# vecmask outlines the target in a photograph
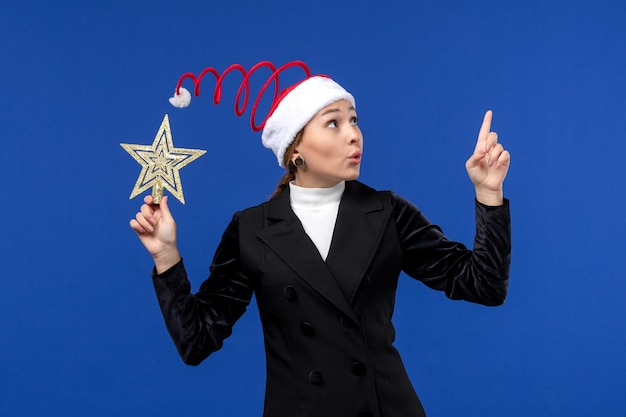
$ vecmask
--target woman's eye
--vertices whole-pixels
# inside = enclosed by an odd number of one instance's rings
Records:
[[[355,126],[358,125],[358,120],[355,116],[354,118],[351,118],[350,121],[351,125]]]
[[[337,122],[334,120],[333,120],[328,123],[327,127],[333,128],[337,128]]]

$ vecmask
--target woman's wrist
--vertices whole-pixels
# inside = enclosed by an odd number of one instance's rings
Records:
[[[503,192],[502,190],[488,190],[476,188],[476,199],[478,202],[487,206],[499,206],[504,203]]]
[[[173,248],[166,250],[154,255],[153,258],[157,274],[160,274],[166,271],[178,263],[182,259],[176,247]]]

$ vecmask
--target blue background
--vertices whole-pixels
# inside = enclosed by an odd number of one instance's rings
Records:
[[[206,149],[208,153],[181,171],[187,205],[170,204],[179,225],[179,242],[195,289],[206,276],[212,254],[233,212],[266,200],[282,173],[272,153],[261,146],[259,134],[251,131],[247,117],[236,118],[232,109],[237,76],[225,84],[223,104],[213,106],[208,85],[187,110],[174,109],[167,102],[181,73],[240,63],[248,68],[266,58],[279,65],[296,58],[306,61],[314,73],[328,73],[355,95],[366,146],[361,180],[379,189],[391,189],[414,202],[453,239],[471,244],[473,233],[473,189],[464,169],[485,110],[494,109],[494,128],[513,157],[504,192],[512,203],[513,255],[509,296],[505,305],[496,309],[452,301],[406,277],[401,278],[396,311],[397,345],[429,416],[626,416],[623,394],[626,385],[624,281],[626,89],[626,5],[619,1],[342,1],[336,2],[254,1],[233,2],[187,1],[35,2],[4,0],[0,6],[1,95],[0,106],[0,297],[0,416],[248,416],[261,415],[265,375],[261,328],[255,306],[241,319],[224,348],[197,367],[186,367],[179,359],[162,322],[150,281],[151,259],[127,225],[141,199],[127,200],[140,168],[118,143],[151,144],[165,113],[169,114],[175,146]]]

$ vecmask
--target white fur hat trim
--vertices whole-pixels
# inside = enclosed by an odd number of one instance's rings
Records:
[[[343,99],[347,100],[355,107],[354,97],[338,84],[328,77],[314,76],[300,83],[283,98],[272,114],[267,120],[262,133],[262,142],[265,147],[272,150],[276,156],[280,166],[284,168],[283,160],[286,149],[292,142],[299,131],[323,108],[335,102]]]

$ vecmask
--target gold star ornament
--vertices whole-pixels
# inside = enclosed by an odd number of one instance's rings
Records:
[[[206,153],[204,150],[176,148],[173,145],[168,115],[166,114],[157,133],[152,145],[121,144],[122,148],[128,152],[142,167],[141,171],[129,198],[130,199],[152,187],[153,202],[158,205],[163,195],[163,190],[166,189],[183,204],[185,204],[179,170]]]

